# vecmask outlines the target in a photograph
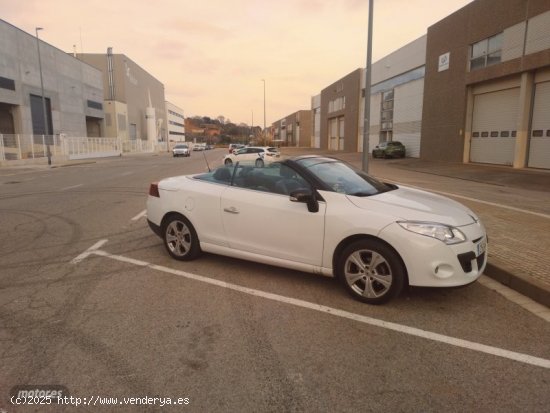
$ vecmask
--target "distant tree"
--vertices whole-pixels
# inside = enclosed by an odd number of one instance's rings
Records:
[[[223,115],[219,115],[216,119],[218,120],[221,125],[223,125],[225,122],[225,117]]]

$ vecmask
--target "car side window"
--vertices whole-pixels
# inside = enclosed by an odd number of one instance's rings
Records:
[[[300,175],[288,166],[281,164],[273,164],[267,167],[243,166],[238,166],[235,174],[235,178],[233,182],[234,186],[247,189],[284,195],[288,195],[294,190],[302,188],[310,188],[309,183]]]
[[[212,171],[202,174],[194,176],[194,179],[196,179],[210,182],[225,185],[230,185],[234,170],[234,167],[230,166],[223,166]]]

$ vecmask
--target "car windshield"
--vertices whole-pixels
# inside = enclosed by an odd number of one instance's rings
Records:
[[[361,171],[355,169],[343,162],[328,158],[304,158],[297,161],[309,170],[314,175],[334,191],[348,195],[359,196],[370,196],[389,191],[395,189],[395,187],[384,183]]]
[[[175,146],[175,148],[180,149],[188,148],[187,147],[187,145],[183,144],[179,144]]]

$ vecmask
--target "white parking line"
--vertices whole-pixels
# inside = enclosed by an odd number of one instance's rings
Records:
[[[64,191],[76,188],[83,186],[83,184],[77,184],[79,185],[75,185],[67,187],[60,189],[60,191]]]
[[[106,243],[109,240],[105,239],[104,239],[99,241],[82,253],[76,257],[71,261],[71,264],[76,264],[78,263],[89,256],[89,255],[93,253]]]
[[[314,303],[250,288],[174,269],[119,255],[115,255],[99,249],[107,240],[101,240],[70,262],[76,264],[92,254],[131,264],[149,268],[166,273],[232,290],[250,295],[320,312],[401,333],[455,346],[469,350],[480,352],[544,368],[550,369],[550,360],[511,351],[470,341],[452,337],[416,328],[385,321]]]
[[[148,211],[144,210],[142,211],[131,219],[132,221],[136,221],[140,219],[141,218],[146,216],[146,212]]]
[[[413,185],[388,179],[383,179],[386,181],[417,189],[423,190],[436,193],[450,197],[453,197],[467,200],[484,204],[514,211],[532,215],[548,219],[550,219],[550,215],[542,213],[535,212],[523,209],[501,204],[482,200],[475,198],[465,196],[447,192],[435,190],[430,188],[426,188]]]

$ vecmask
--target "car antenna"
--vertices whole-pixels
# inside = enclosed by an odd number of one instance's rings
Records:
[[[204,158],[209,172],[211,172],[211,169],[208,163],[205,153],[205,151],[202,151],[203,153]]]

